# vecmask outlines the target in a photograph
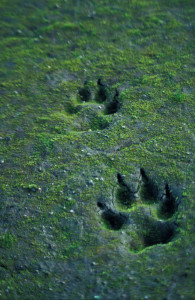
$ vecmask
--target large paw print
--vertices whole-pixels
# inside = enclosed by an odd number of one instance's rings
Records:
[[[100,200],[96,203],[100,210],[102,220],[107,229],[117,231],[122,230],[122,232],[126,234],[125,243],[132,251],[139,251],[151,246],[158,244],[165,244],[170,242],[175,237],[177,226],[174,216],[178,208],[179,203],[173,195],[167,182],[162,191],[158,187],[147,175],[144,169],[142,167],[133,185],[128,184],[120,173],[117,174],[118,187],[116,193],[114,206],[110,205],[104,201]],[[115,205],[119,207],[119,210],[115,209]]]
[[[75,102],[71,100],[66,103],[66,112],[71,115],[76,117],[77,123],[77,129],[82,131],[95,130],[102,130],[109,126],[109,122],[107,116],[115,113],[119,110],[121,105],[120,101],[119,90],[112,91],[101,79],[97,79],[97,86],[95,89],[91,86],[91,82],[85,81],[83,87],[79,89],[78,94],[79,99]]]

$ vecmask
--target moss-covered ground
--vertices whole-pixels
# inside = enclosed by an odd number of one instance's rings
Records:
[[[0,194],[0,299],[85,299],[155,299],[194,299],[195,292],[194,271],[195,244],[194,225],[195,219],[193,145],[195,137],[194,128],[194,61],[193,57],[194,35],[194,1],[190,0],[90,0],[44,0],[38,1],[0,0]],[[99,78],[106,84],[102,86],[96,82]]]

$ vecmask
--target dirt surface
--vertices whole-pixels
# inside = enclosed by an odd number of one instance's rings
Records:
[[[188,0],[155,1],[151,0],[120,0],[76,1],[66,0],[30,1],[8,0],[0,3],[0,168],[0,299],[42,299],[89,300],[148,299],[161,300],[194,299],[195,289],[194,262],[195,248],[194,221],[195,217],[194,192],[194,157],[193,153],[195,136],[194,127],[194,60],[193,56],[194,36],[194,1]]]

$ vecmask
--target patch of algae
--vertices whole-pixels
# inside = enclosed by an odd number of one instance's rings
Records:
[[[143,0],[89,1],[10,1],[0,2],[1,35],[0,78],[0,181],[1,191],[0,214],[0,297],[6,299],[193,299],[194,292],[193,275],[194,239],[193,168],[194,113],[193,96],[194,71],[193,64],[193,24],[194,5],[192,0],[150,1]],[[116,173],[124,174],[127,182],[131,182],[139,167],[145,168],[162,190],[167,181],[180,203],[174,218],[177,234],[169,243],[153,245],[142,250],[143,241],[137,233],[139,229],[139,220],[130,229],[126,228],[116,231],[108,229],[103,222],[96,202],[103,199],[112,209],[117,205],[115,197],[117,186]],[[117,87],[122,108],[114,114],[105,115],[105,104],[95,102],[98,78],[102,78],[109,88],[111,99]],[[84,104],[79,97],[78,91],[87,79],[93,98]],[[118,206],[116,210],[133,216],[141,213],[138,206],[127,211]],[[155,207],[151,211],[153,219],[157,218]]]

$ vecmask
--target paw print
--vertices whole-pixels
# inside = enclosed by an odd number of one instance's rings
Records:
[[[107,202],[100,199],[97,203],[97,205],[100,211],[102,221],[105,227],[110,230],[119,231],[123,233],[122,243],[129,247],[131,251],[138,252],[150,246],[169,243],[176,236],[177,226],[175,215],[179,204],[177,198],[174,197],[167,182],[162,191],[148,176],[142,167],[139,171],[132,184],[127,183],[123,175],[119,173],[117,175],[118,188],[115,194],[114,204],[110,205]],[[118,205],[118,209],[114,208]]]
[[[89,131],[102,130],[109,126],[109,122],[107,116],[113,114],[117,113],[121,106],[119,91],[116,88],[114,92],[100,79],[98,79],[96,88],[94,89],[92,82],[85,81],[83,87],[79,89],[78,94],[79,99],[77,101],[74,99],[67,101],[65,106],[66,112],[70,115],[75,117],[75,129],[82,131]]]

